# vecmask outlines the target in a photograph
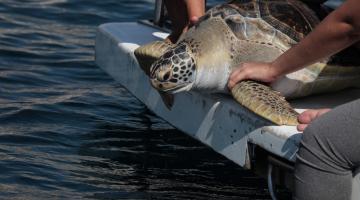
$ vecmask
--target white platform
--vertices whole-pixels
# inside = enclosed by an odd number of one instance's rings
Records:
[[[97,33],[96,42],[96,63],[104,70],[147,106],[151,110],[156,114],[180,130],[207,145],[216,151],[244,168],[250,168],[249,161],[251,160],[248,147],[250,143],[257,145],[269,152],[293,162],[295,160],[295,156],[301,136],[295,127],[287,126],[276,126],[269,124],[269,122],[255,115],[235,102],[231,97],[220,95],[205,95],[193,92],[179,94],[175,95],[175,100],[174,105],[171,111],[166,108],[160,98],[157,92],[150,86],[148,78],[140,68],[133,54],[133,52],[138,46],[157,39],[163,39],[167,35],[152,27],[137,23],[108,23],[100,26]],[[314,96],[292,101],[291,104],[299,111],[310,108],[317,108],[332,107],[360,98],[360,89],[351,89],[340,93]],[[356,200],[360,199],[360,170],[353,180],[353,195],[352,200]]]
[[[150,86],[148,78],[140,68],[133,54],[133,52],[138,46],[157,39],[161,39],[167,35],[152,27],[137,23],[112,23],[102,25],[99,27],[96,40],[96,63],[112,77],[119,82],[156,114],[180,130],[214,149],[216,151],[243,167],[247,167],[248,158],[248,151],[247,147],[249,142],[260,146],[270,152],[291,161],[295,161],[295,155],[301,134],[297,132],[295,127],[287,126],[274,126],[265,120],[255,115],[244,108],[237,103],[230,97],[218,95],[209,96],[193,92],[176,94],[174,105],[171,111],[166,108],[160,98],[157,92]],[[291,102],[299,111],[308,108],[332,107],[352,100],[360,97],[360,90],[353,90],[335,94],[318,96],[299,100]]]

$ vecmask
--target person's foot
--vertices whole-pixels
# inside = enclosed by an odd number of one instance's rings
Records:
[[[300,124],[296,126],[299,131],[304,131],[307,126],[313,121],[320,116],[327,112],[331,110],[326,108],[324,109],[310,109],[305,111],[298,116],[298,120]]]

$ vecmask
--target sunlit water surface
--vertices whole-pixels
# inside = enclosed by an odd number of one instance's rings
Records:
[[[0,199],[198,199],[270,199],[264,181],[227,160],[208,148],[175,129],[151,113],[147,108],[101,70],[94,63],[94,40],[97,26],[103,23],[110,22],[132,21],[151,17],[153,12],[153,1],[97,0],[1,0],[0,6]]]

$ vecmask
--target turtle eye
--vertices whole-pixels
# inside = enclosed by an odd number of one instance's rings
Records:
[[[169,71],[165,73],[163,77],[163,80],[167,81],[170,77],[170,73],[171,75],[170,71]]]

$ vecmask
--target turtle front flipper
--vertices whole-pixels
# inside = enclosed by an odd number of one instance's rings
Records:
[[[276,124],[281,125],[290,125],[294,126],[298,124],[297,117],[299,115],[291,106],[280,93],[263,84],[253,81],[240,81],[231,91],[233,96],[239,103],[255,113],[267,119]]]
[[[158,59],[169,49],[173,46],[173,44],[166,40],[162,40],[164,41],[154,41],[139,47],[134,51],[134,54],[140,66],[145,72],[148,76],[150,73],[150,68],[153,62],[154,62]]]

